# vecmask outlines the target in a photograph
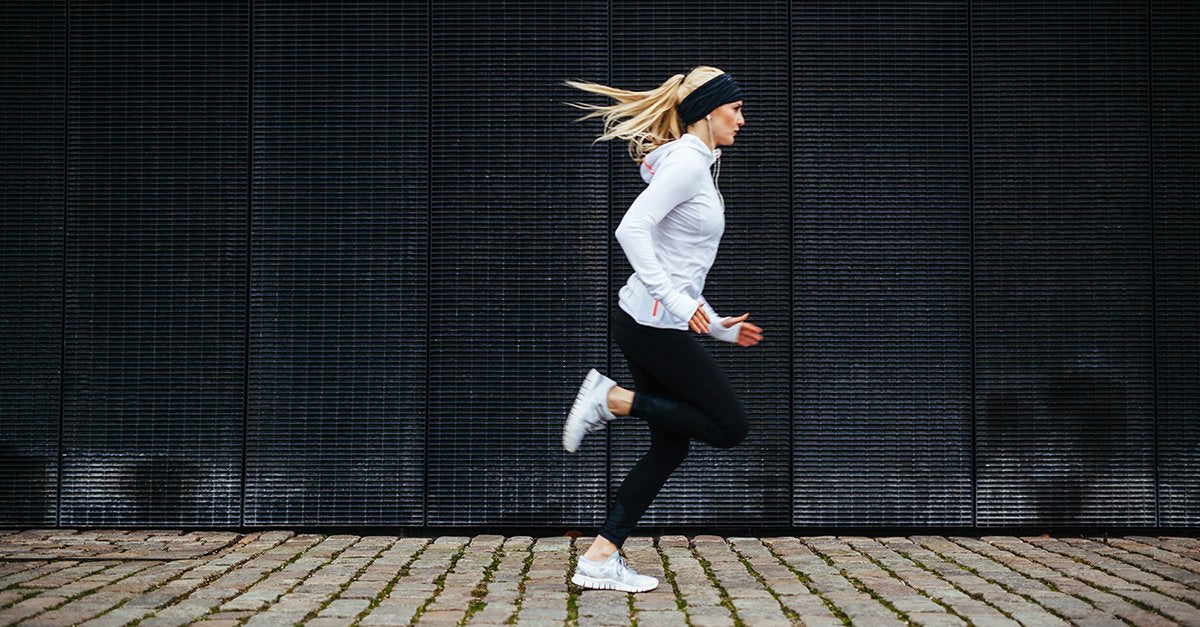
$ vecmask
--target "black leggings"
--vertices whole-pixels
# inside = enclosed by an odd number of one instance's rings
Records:
[[[747,414],[724,372],[693,331],[656,328],[639,324],[617,305],[613,314],[613,335],[626,357],[635,386],[631,414],[648,423],[651,439],[650,449],[634,466],[619,488],[608,517],[598,533],[620,547],[670,475],[687,456],[690,437],[720,448],[731,448],[743,440],[748,432]]]

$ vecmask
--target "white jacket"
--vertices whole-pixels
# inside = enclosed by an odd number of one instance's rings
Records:
[[[714,309],[702,295],[707,274],[715,259],[725,223],[723,198],[711,177],[709,168],[720,156],[720,149],[711,152],[706,143],[695,135],[685,134],[679,138],[663,144],[646,155],[640,168],[641,176],[648,185],[629,207],[615,234],[634,271],[619,292],[619,306],[640,324],[661,328],[689,330],[688,321],[702,303],[709,317],[709,334],[722,341],[736,343],[742,322],[726,329]]]

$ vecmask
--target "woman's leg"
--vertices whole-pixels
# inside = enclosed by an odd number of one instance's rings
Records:
[[[613,328],[614,335],[627,358],[636,389],[630,414],[646,421],[651,432],[651,447],[630,472],[619,489],[610,512],[595,541],[585,554],[589,559],[602,560],[621,546],[670,475],[687,456],[690,436],[724,448],[734,446],[746,436],[747,421],[739,400],[718,364],[689,332],[646,327],[635,322],[617,306]]]
[[[686,457],[689,449],[689,438],[656,425],[648,423],[651,439],[650,448],[632,468],[618,490],[608,517],[598,533],[599,537],[585,554],[590,559],[598,561],[607,558],[612,551],[622,546],[636,524],[672,473]],[[664,387],[633,361],[629,363],[629,368],[638,391],[667,392]]]
[[[658,386],[647,390],[640,389],[642,383],[636,380],[630,415],[641,418],[650,424],[722,448],[730,448],[741,442],[748,432],[748,421],[743,406],[722,368],[691,331],[654,328],[638,324],[626,313],[616,306],[614,315],[613,334],[630,364],[631,373],[635,363],[648,379],[657,382]]]

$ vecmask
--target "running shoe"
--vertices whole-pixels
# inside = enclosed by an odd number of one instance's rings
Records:
[[[582,587],[596,589],[608,589],[629,592],[642,592],[652,590],[658,586],[658,578],[639,574],[627,565],[624,558],[619,551],[615,551],[606,561],[594,562],[580,555],[571,581]]]
[[[589,371],[578,392],[573,405],[564,424],[562,440],[563,446],[568,452],[576,452],[584,436],[604,428],[608,422],[617,417],[608,409],[607,400],[608,392],[616,383],[593,368]]]

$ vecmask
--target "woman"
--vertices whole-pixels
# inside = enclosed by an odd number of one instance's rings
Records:
[[[595,141],[618,137],[629,140],[629,151],[648,186],[629,207],[615,234],[634,271],[620,291],[618,306],[613,309],[613,335],[627,359],[636,391],[622,387],[594,369],[588,373],[564,424],[563,446],[575,452],[586,434],[602,429],[619,416],[636,416],[648,423],[652,445],[621,484],[609,515],[593,543],[579,559],[571,582],[584,587],[639,592],[654,589],[659,581],[629,568],[618,550],[671,473],[687,456],[690,437],[720,448],[730,448],[742,441],[749,429],[744,409],[723,370],[691,332],[708,334],[717,339],[748,347],[762,339],[762,328],[746,321],[749,314],[722,319],[702,295],[706,276],[713,262],[724,227],[724,201],[708,168],[715,162],[719,179],[719,145],[731,145],[743,121],[741,89],[731,76],[712,66],[698,66],[687,75],[677,74],[655,89],[641,93],[586,82],[566,81],[566,85],[615,98],[619,104],[605,106],[565,103],[594,111],[578,120],[604,114],[606,132]]]

